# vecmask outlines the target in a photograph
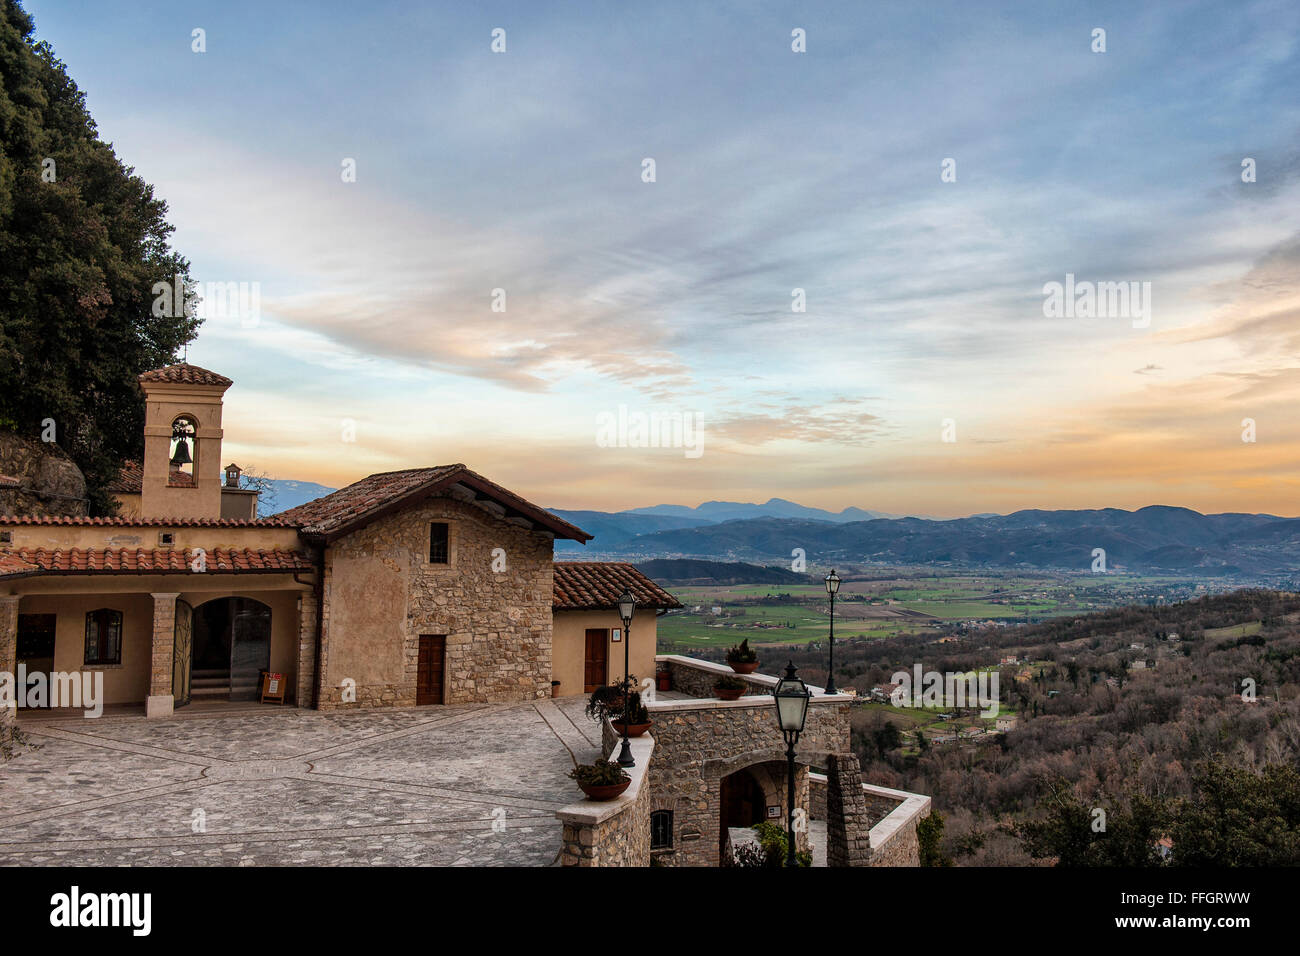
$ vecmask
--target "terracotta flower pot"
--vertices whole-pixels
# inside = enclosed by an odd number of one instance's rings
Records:
[[[635,723],[626,725],[622,722],[613,720],[612,724],[615,730],[622,735],[626,726],[626,733],[629,738],[640,737],[651,727],[651,722],[639,723]]]
[[[588,799],[595,801],[606,801],[611,800],[622,794],[630,785],[630,779],[617,784],[603,785],[594,785],[578,784]]]
[[[738,699],[745,694],[747,688],[730,689],[714,687],[714,691],[721,700],[728,701],[733,701]]]
[[[745,663],[737,663],[727,662],[735,673],[742,674],[750,674],[757,670],[760,662],[756,661]]]

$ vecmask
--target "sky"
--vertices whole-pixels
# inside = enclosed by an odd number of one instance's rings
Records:
[[[226,395],[223,457],[272,476],[339,486],[373,472],[459,461],[546,507],[615,510],[658,504],[782,497],[818,507],[946,516],[1036,508],[1183,506],[1206,512],[1300,512],[1300,3],[540,3],[198,3],[28,0],[24,5],[82,90],[102,136],[169,204],[174,244],[201,283],[245,283],[259,295],[241,315],[208,315],[187,360],[235,379]],[[1123,282],[1131,301],[1053,311],[1046,288]],[[674,447],[645,447],[640,422],[682,422]]]

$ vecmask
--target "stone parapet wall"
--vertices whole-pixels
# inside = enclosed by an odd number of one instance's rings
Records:
[[[657,665],[662,668],[666,666],[671,676],[672,690],[698,698],[713,698],[717,695],[712,687],[719,676],[737,677],[751,685],[744,695],[770,695],[775,679],[760,674],[746,675],[735,674],[730,667],[673,655],[656,656]]]
[[[17,682],[17,664],[16,660],[18,611],[19,597],[15,595],[0,595],[0,675],[7,675],[9,680]],[[15,701],[0,702],[0,727],[8,727],[16,722],[16,696],[19,690],[14,686]]]
[[[930,814],[931,804],[929,797],[861,783],[862,790],[870,821],[870,854],[867,866],[919,866],[919,842],[916,831],[917,822]],[[828,777],[824,774],[814,773],[810,775],[810,817],[815,820],[827,820]]]
[[[556,812],[563,825],[563,845],[559,861],[562,866],[614,867],[621,866],[650,866],[650,815],[652,808],[651,790],[648,781],[654,763],[655,743],[653,737],[646,735],[629,741],[635,765],[626,771],[633,781],[628,789],[615,800],[603,802],[584,800]],[[606,754],[611,753],[612,729],[607,722],[602,731]]]

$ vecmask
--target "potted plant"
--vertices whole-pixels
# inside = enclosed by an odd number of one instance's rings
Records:
[[[585,712],[589,718],[598,723],[608,718],[613,719],[621,716],[624,710],[625,684],[621,681],[613,684],[599,686],[591,693]],[[629,677],[628,683],[635,688],[635,678]]]
[[[749,647],[747,638],[740,645],[729,648],[726,654],[726,661],[736,673],[745,674],[753,673],[759,665],[759,661],[756,652]]]
[[[746,682],[737,677],[729,676],[720,676],[715,682],[713,688],[716,695],[722,700],[733,701],[738,699],[744,694],[748,687]]]
[[[626,732],[628,737],[638,737],[644,734],[651,726],[651,720],[647,709],[641,700],[640,694],[635,692],[628,697],[624,713],[612,718],[612,724],[615,730],[620,734],[624,733],[626,721]]]
[[[578,764],[567,775],[574,779],[587,798],[596,801],[612,800],[624,792],[630,785],[631,779],[616,762],[598,759],[593,764]]]

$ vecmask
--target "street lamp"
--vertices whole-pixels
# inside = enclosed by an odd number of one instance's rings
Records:
[[[788,664],[786,674],[777,684],[773,692],[777,710],[779,725],[784,737],[787,747],[788,848],[786,867],[796,867],[794,821],[795,785],[795,746],[804,727],[811,694],[806,684],[796,676],[796,669],[791,660]]]
[[[636,601],[630,590],[625,589],[618,600],[618,612],[624,627],[623,639],[625,652],[625,672],[623,684],[623,724],[622,743],[617,762],[622,767],[634,767],[634,759],[631,753],[628,735],[628,727],[632,717],[628,712],[630,703],[631,691],[629,684],[629,655],[630,633]]]
[[[830,599],[830,616],[829,663],[828,678],[824,693],[829,695],[838,693],[835,685],[833,669],[834,629],[834,616],[835,596],[842,581],[833,569],[824,579],[826,590]]]

